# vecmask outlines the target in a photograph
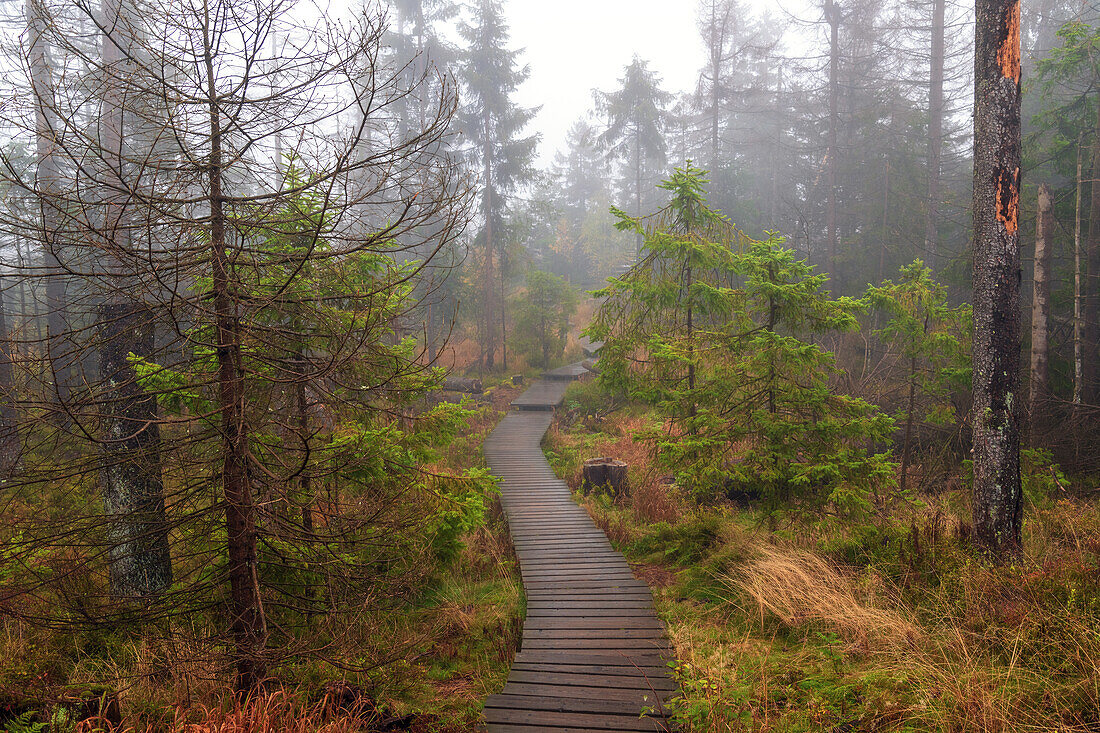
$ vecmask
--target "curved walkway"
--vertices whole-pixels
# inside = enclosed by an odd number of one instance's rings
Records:
[[[574,365],[547,373],[511,404],[513,408],[486,440],[483,450],[493,474],[501,478],[502,501],[519,561],[528,605],[522,642],[503,692],[488,699],[483,713],[490,733],[552,731],[668,731],[661,704],[676,690],[665,663],[672,657],[663,624],[655,615],[648,585],[635,579],[623,556],[612,548],[605,535],[573,500],[568,486],[554,475],[539,446],[569,382],[585,371]],[[642,708],[654,711],[642,718]]]

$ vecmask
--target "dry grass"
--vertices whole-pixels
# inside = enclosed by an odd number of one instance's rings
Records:
[[[648,480],[633,488],[630,494],[631,507],[635,515],[639,520],[650,523],[664,522],[669,523],[676,523],[684,511],[684,500],[677,487],[670,483]]]
[[[82,721],[76,728],[75,733],[125,733],[160,733],[165,730],[174,733],[369,733],[388,729],[395,719],[378,710],[370,699],[350,685],[337,683],[330,686],[322,699],[311,704],[303,704],[303,697],[291,691],[277,690],[245,702],[177,707],[171,720],[135,728],[129,725],[113,726],[101,720],[93,719]]]
[[[913,649],[924,641],[925,634],[919,627],[905,619],[912,614],[880,606],[883,585],[873,580],[877,577],[872,574],[862,581],[849,573],[839,570],[815,554],[760,545],[755,556],[738,575],[726,579],[731,586],[741,591],[754,602],[761,622],[768,613],[790,627],[806,623],[825,625],[861,647],[885,645],[890,648]]]

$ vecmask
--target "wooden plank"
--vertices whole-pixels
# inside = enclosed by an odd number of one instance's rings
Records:
[[[592,713],[604,715],[629,715],[639,718],[644,709],[651,711],[662,711],[662,701],[651,695],[638,694],[629,699],[618,699],[607,695],[617,692],[610,690],[600,690],[606,695],[600,699],[574,693],[570,695],[540,695],[534,692],[521,693],[506,687],[506,692],[488,697],[485,708],[503,708],[573,713]],[[569,688],[575,691],[579,691],[585,688]]]
[[[490,725],[490,731],[495,730],[492,726],[496,723],[554,725],[554,730],[571,731],[577,728],[584,728],[605,731],[662,731],[667,729],[663,722],[656,719],[622,715],[608,715],[577,713],[563,713],[541,710],[515,710],[508,708],[494,708],[485,708],[484,715],[486,720]]]
[[[511,669],[515,671],[554,673],[573,673],[598,676],[629,677],[637,677],[657,679],[667,679],[668,670],[667,666],[638,666],[599,664],[573,664],[522,662],[514,662]],[[649,685],[644,684],[637,686],[641,689],[647,689]]]
[[[528,617],[523,628],[532,630],[567,629],[581,629],[593,631],[600,630],[637,630],[650,629],[664,632],[663,622],[651,615],[619,616],[598,616],[564,615]]]
[[[621,688],[593,687],[570,685],[557,685],[537,683],[509,682],[501,695],[521,695],[546,698],[559,697],[595,700],[613,700],[640,703],[634,712],[640,712],[640,705],[648,705],[656,707],[677,694],[677,690],[659,690],[643,688]]]

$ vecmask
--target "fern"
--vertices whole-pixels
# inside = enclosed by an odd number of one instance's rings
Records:
[[[45,733],[48,727],[47,723],[40,723],[35,720],[36,711],[27,711],[9,721],[3,729],[3,733]]]

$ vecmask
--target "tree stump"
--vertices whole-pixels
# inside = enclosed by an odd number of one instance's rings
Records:
[[[511,382],[513,386],[522,386],[525,381],[524,375],[521,374],[517,375],[513,375],[511,378]]]
[[[629,491],[628,474],[628,463],[609,457],[601,457],[584,461],[582,472],[582,490],[586,493],[606,487],[617,497],[624,495]]]

